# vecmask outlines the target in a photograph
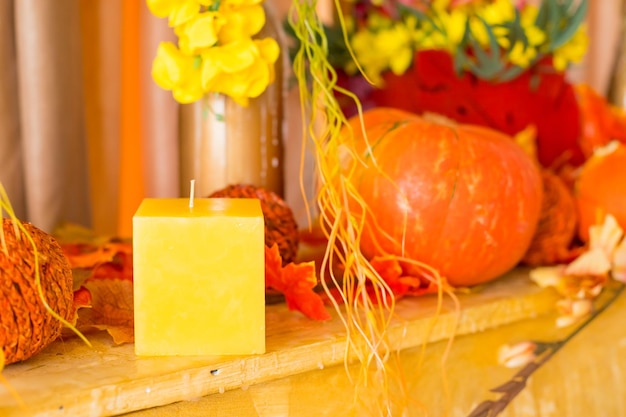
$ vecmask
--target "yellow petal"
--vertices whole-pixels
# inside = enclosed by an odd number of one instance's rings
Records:
[[[174,99],[180,103],[186,104],[195,102],[202,98],[204,94],[203,90],[199,88],[175,88],[173,91],[173,95]]]
[[[262,0],[222,0],[223,5],[227,7],[235,7],[235,8],[254,5],[260,4],[264,1]]]
[[[265,12],[262,6],[258,5],[252,5],[234,9],[226,7],[219,9],[227,23],[220,30],[219,36],[221,44],[226,44],[242,38],[249,38],[259,32],[264,26],[266,21]]]
[[[275,63],[280,55],[280,48],[276,40],[272,38],[267,38],[260,40],[255,40],[254,42],[258,49],[261,56],[263,60],[269,63]]]
[[[393,73],[397,75],[402,75],[408,68],[411,64],[413,57],[413,53],[411,49],[407,48],[402,48],[395,56],[391,58],[390,63],[390,68]]]
[[[152,68],[152,76],[158,85],[165,89],[171,89],[181,78],[181,73],[184,65],[183,60],[184,59],[174,44],[170,42],[163,42],[159,44]]]
[[[179,27],[179,30],[176,31],[179,36],[179,46],[185,53],[191,55],[199,53],[202,49],[214,46],[218,39],[217,33],[224,24],[224,20],[216,13],[212,12],[205,12],[196,16],[187,23]]]
[[[258,55],[258,50],[251,39],[245,39],[231,43],[219,48],[219,65],[223,71],[233,73],[244,69],[252,65]]]
[[[151,13],[158,17],[162,18],[167,17],[176,6],[180,2],[177,0],[146,0],[147,5]]]
[[[219,65],[219,60],[216,56],[217,48],[213,48],[208,51],[203,55],[202,74],[202,85],[205,90],[210,91],[215,91],[216,80],[222,71]]]
[[[195,58],[184,55],[180,52],[172,42],[164,42],[159,45],[156,56],[153,62],[152,71],[153,78],[160,87],[167,90],[172,90],[174,97],[177,101],[185,103],[197,100],[203,95],[201,84],[201,73],[195,62]]]
[[[200,8],[197,0],[180,0],[175,2],[177,5],[171,11],[169,15],[169,24],[171,27],[175,27],[185,23],[190,20],[200,12]]]

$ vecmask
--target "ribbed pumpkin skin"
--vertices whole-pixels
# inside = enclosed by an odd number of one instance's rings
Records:
[[[385,121],[384,109],[379,108],[365,114],[369,140],[372,145],[372,156],[365,152],[362,144],[358,147],[369,164],[356,172],[353,181],[360,194],[371,210],[366,216],[366,228],[360,244],[363,252],[368,258],[385,253],[405,256],[425,263],[435,268],[454,286],[470,286],[491,280],[513,268],[520,260],[528,248],[535,232],[541,208],[542,184],[540,173],[536,165],[510,137],[486,128],[429,121],[415,115],[393,111]],[[377,123],[369,123],[370,112]],[[354,140],[362,142],[362,137],[357,133]],[[351,119],[352,126],[358,126],[358,120]],[[372,157],[377,161],[378,169],[372,162]],[[404,253],[400,245],[404,239]]]

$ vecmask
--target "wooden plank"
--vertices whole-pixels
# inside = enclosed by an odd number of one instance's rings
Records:
[[[56,342],[39,355],[26,362],[8,366],[3,373],[28,408],[20,407],[5,387],[0,387],[0,415],[8,417],[29,415],[64,416],[110,416],[192,399],[239,388],[245,390],[250,386],[343,363],[346,349],[346,333],[342,323],[335,315],[332,321],[322,323],[309,320],[298,313],[288,311],[284,304],[267,306],[267,353],[263,355],[235,357],[159,357],[139,358],[135,356],[132,345],[113,346],[109,338],[102,334],[90,336],[94,347],[90,348],[77,339]],[[437,296],[431,296],[401,300],[397,305],[395,317],[390,329],[390,339],[394,349],[409,349],[458,335],[480,332],[506,324],[546,314],[554,310],[556,296],[553,291],[541,289],[529,282],[526,271],[517,269],[498,280],[459,296],[462,310],[457,313],[451,300],[444,299],[441,314],[436,318]]]
[[[535,372],[527,382],[525,389],[507,405],[500,417],[553,417],[626,416],[626,328],[623,317],[626,306],[626,291],[620,297]],[[447,399],[444,393],[444,374],[441,367],[441,359],[447,343],[443,341],[429,344],[423,351],[420,347],[405,349],[400,355],[408,396],[423,407],[412,407],[405,415],[409,417],[427,416],[468,417],[477,406],[485,401],[496,401],[504,398],[503,393],[491,391],[514,380],[521,368],[509,369],[498,363],[498,350],[502,345],[524,341],[538,341],[547,342],[562,341],[574,332],[578,327],[555,328],[556,312],[536,318],[524,320],[456,338],[445,363],[447,385],[450,395]],[[236,389],[220,394],[207,396],[195,401],[187,401],[130,413],[126,417],[165,417],[174,416],[197,417],[265,417],[288,416],[307,417],[360,415],[352,401],[353,388],[343,366],[336,366],[253,385],[246,390]]]

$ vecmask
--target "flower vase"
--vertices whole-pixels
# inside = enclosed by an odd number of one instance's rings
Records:
[[[195,194],[204,197],[231,184],[249,184],[265,188],[283,196],[284,185],[283,164],[284,75],[285,69],[284,44],[275,17],[264,3],[266,14],[266,24],[257,36],[261,38],[272,37],[279,43],[281,54],[274,66],[275,72],[275,79],[259,97],[249,99],[248,106],[239,105],[234,99],[222,94],[214,93],[206,93],[201,100],[188,104],[181,104],[179,108],[180,172],[180,195],[188,195],[190,180],[195,179]]]

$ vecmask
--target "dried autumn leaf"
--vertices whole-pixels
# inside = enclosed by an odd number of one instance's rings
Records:
[[[101,245],[97,245],[82,243],[62,244],[63,251],[70,262],[72,269],[90,269],[105,263],[112,262],[118,253],[124,253],[128,254],[132,253],[132,244],[121,242],[108,242]]]
[[[531,270],[530,277],[534,282],[543,287],[554,287],[564,298],[558,301],[557,305],[560,315],[557,319],[557,327],[563,327],[576,323],[591,313],[592,307],[591,300],[599,295],[609,279],[609,274],[620,276],[622,262],[626,256],[623,230],[612,215],[606,215],[602,224],[591,226],[589,232],[589,246],[582,254],[568,264],[551,267],[542,267]]]
[[[285,297],[287,305],[291,310],[298,310],[311,319],[323,321],[332,318],[324,306],[322,298],[312,289],[317,285],[317,281],[314,262],[294,263],[289,263],[283,267],[278,247],[275,243],[271,248],[266,246],[265,249],[265,270],[266,288],[271,288],[282,293]]]
[[[107,331],[113,338],[115,344],[129,343],[134,341],[133,323],[132,244],[125,242],[109,242],[98,245],[83,243],[75,243],[62,245],[74,268],[75,278],[74,306],[77,311],[76,326],[83,331],[96,329]],[[77,282],[78,271],[83,273]]]
[[[615,250],[613,254],[613,265],[611,275],[615,280],[626,283],[626,239],[623,239],[620,243]]]
[[[133,326],[134,321],[133,308],[133,284],[131,280],[94,278],[86,281],[84,286],[91,296],[91,303],[89,308],[79,309],[76,327],[82,331],[87,331],[92,329],[105,330],[111,335],[116,344],[129,343],[134,342]]]
[[[417,296],[438,292],[438,286],[436,282],[426,279],[418,267],[395,256],[391,255],[375,257],[370,261],[372,267],[388,285],[393,293],[396,299],[406,296]]]
[[[589,230],[589,249],[600,249],[609,255],[615,250],[624,233],[622,229],[614,216],[607,213],[602,224],[591,226]]]

